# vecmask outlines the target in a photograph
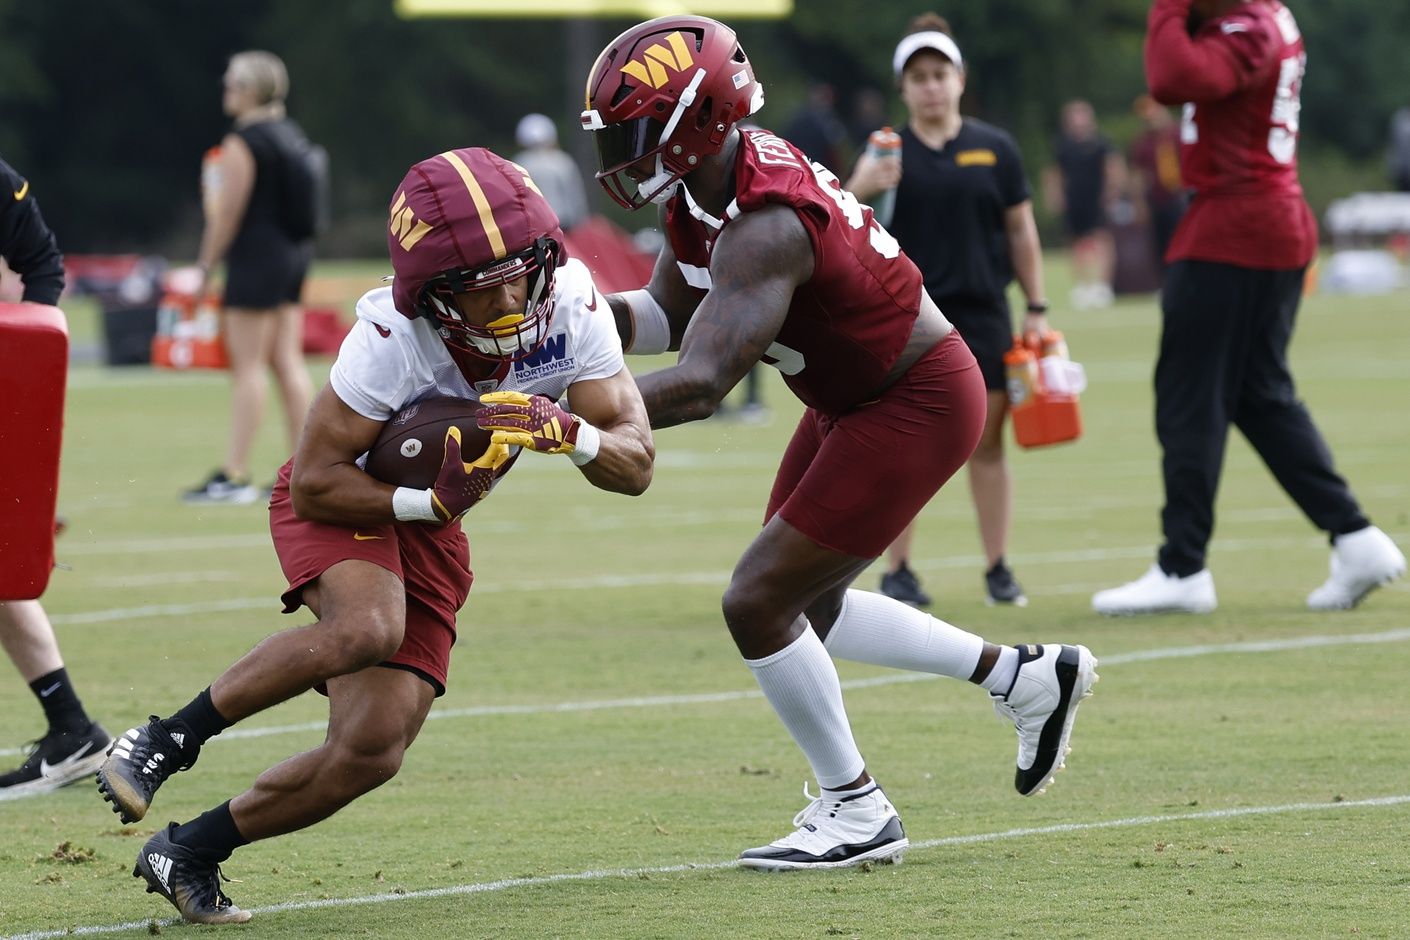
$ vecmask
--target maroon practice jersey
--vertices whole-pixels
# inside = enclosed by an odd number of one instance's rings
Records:
[[[1193,200],[1170,245],[1166,260],[1199,259],[1264,269],[1294,269],[1308,264],[1316,251],[1317,229],[1298,180],[1297,159],[1301,86],[1306,63],[1303,40],[1292,13],[1277,0],[1249,0],[1201,24],[1192,38],[1186,27],[1189,0],[1156,0],[1150,14],[1146,48],[1146,71],[1152,94],[1163,103],[1184,105],[1181,133],[1181,170],[1185,184],[1193,190]]]
[[[810,236],[815,259],[813,277],[796,288],[786,318],[764,361],[782,371],[787,384],[805,404],[828,414],[842,414],[875,396],[909,337],[918,314],[922,285],[920,271],[900,250],[894,238],[873,221],[872,213],[843,188],[832,172],[811,163],[797,148],[766,130],[743,130],[735,169],[736,197],[724,216],[726,223],[772,202],[792,207]],[[711,251],[718,233],[691,216],[683,197],[677,194],[667,205],[666,232],[682,273],[689,285],[705,292],[710,287]]]

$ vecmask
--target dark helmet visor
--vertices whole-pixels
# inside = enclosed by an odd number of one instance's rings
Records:
[[[657,148],[664,125],[651,117],[643,117],[621,123],[608,125],[592,132],[599,159],[599,177],[609,174],[636,161]]]

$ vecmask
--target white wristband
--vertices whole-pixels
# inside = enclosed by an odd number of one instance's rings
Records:
[[[639,289],[618,294],[628,307],[633,324],[633,335],[630,343],[624,352],[635,355],[652,355],[668,351],[670,346],[670,324],[666,313],[647,289]]]
[[[574,450],[568,455],[570,460],[577,466],[582,466],[594,460],[598,454],[600,448],[601,438],[600,431],[590,424],[578,417],[579,425]]]
[[[439,522],[443,521],[434,508],[432,489],[415,489],[407,487],[397,487],[393,494],[393,509],[395,518],[399,521]]]

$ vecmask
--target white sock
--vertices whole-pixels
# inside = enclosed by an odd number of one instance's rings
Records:
[[[938,619],[924,612],[878,593],[853,589],[845,592],[840,612],[826,639],[826,651],[842,659],[969,680],[978,664],[985,642],[982,638]]]
[[[820,787],[840,787],[851,783],[864,771],[865,763],[856,746],[846,715],[836,668],[816,633],[809,627],[794,641],[782,650],[758,660],[745,660],[766,697],[805,756]]]
[[[980,683],[981,687],[992,693],[1001,695],[1006,694],[1011,689],[1015,679],[1018,662],[1018,650],[1012,646],[1001,646],[999,657],[990,672]]]

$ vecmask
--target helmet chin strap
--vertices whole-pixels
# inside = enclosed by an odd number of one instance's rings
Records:
[[[696,203],[687,186],[681,180],[678,184],[679,191],[686,201],[690,214],[695,218],[716,231],[722,229],[724,221],[708,213]]]

